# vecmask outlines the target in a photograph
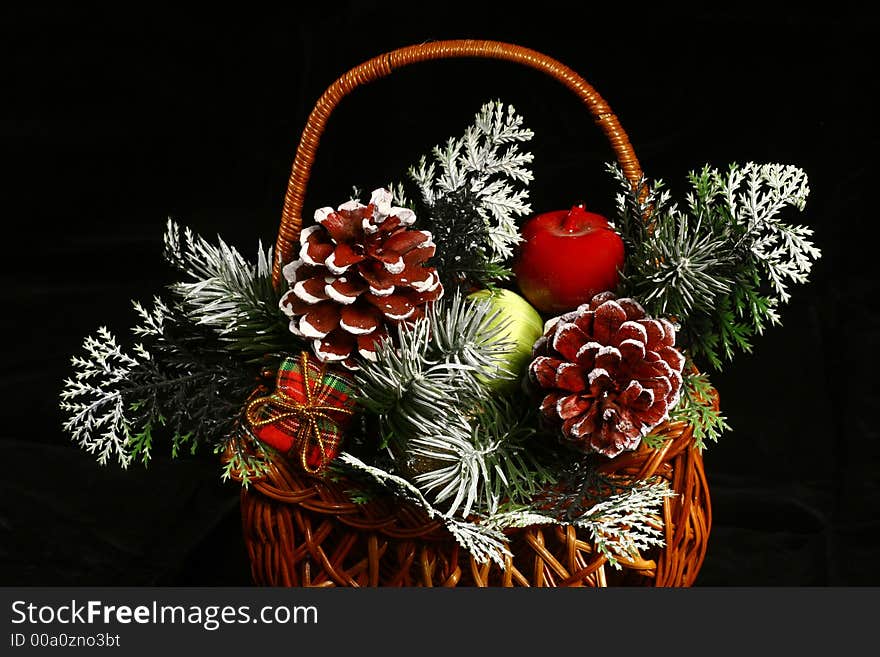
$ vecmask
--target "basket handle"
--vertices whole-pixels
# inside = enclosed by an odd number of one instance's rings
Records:
[[[635,186],[642,175],[640,165],[627,136],[614,113],[596,90],[573,70],[551,57],[525,47],[501,42],[482,40],[445,40],[403,47],[377,56],[351,69],[331,84],[318,100],[307,120],[296,153],[285,197],[273,264],[272,279],[276,289],[282,285],[282,268],[290,259],[299,238],[306,187],[319,142],[331,114],[341,100],[357,87],[390,75],[394,70],[423,61],[471,57],[509,61],[536,69],[559,81],[576,94],[586,106],[608,140],[627,179]]]

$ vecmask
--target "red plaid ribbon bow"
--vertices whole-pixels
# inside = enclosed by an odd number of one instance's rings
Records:
[[[300,464],[305,471],[312,474],[318,473],[338,454],[344,430],[348,425],[354,412],[353,394],[355,390],[354,380],[339,372],[330,371],[310,360],[306,352],[302,352],[298,358],[288,357],[282,363],[277,374],[276,389],[271,395],[250,399],[245,408],[246,421],[257,438],[283,453],[297,452]]]

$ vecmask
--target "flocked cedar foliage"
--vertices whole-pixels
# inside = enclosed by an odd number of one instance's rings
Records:
[[[627,254],[622,283],[625,293],[639,300],[651,314],[678,318],[691,357],[719,369],[738,352],[751,350],[753,339],[771,325],[780,323],[779,308],[790,299],[789,285],[806,282],[814,262],[821,254],[811,241],[812,229],[787,222],[787,213],[803,210],[809,190],[806,172],[790,165],[748,163],[744,165],[732,164],[726,172],[707,167],[688,175],[691,188],[683,208],[676,204],[661,180],[652,184],[644,179],[634,189],[616,165],[610,168],[620,183],[617,226],[626,241]]]
[[[554,496],[537,504],[529,503],[505,507],[492,514],[479,514],[478,523],[438,508],[409,479],[367,463],[347,452],[340,454],[339,467],[367,487],[371,484],[381,493],[391,493],[426,511],[427,517],[441,519],[455,539],[481,564],[492,560],[504,568],[504,557],[511,554],[505,530],[538,524],[547,525],[569,524],[585,530],[612,567],[620,568],[619,559],[631,559],[642,550],[664,545],[660,510],[664,499],[675,494],[665,481],[615,481],[612,486],[605,485],[603,494],[584,495],[584,491],[602,477],[591,466],[582,462],[566,474],[566,479],[553,488]],[[578,498],[578,507],[573,509],[567,498]]]
[[[165,237],[166,260],[186,278],[169,286],[170,300],[155,297],[152,307],[133,302],[140,321],[132,330],[134,341],[129,347],[121,345],[106,326],[84,341],[84,355],[73,356],[74,375],[64,381],[60,407],[66,415],[64,427],[78,444],[105,463],[114,459],[125,468],[134,460],[150,461],[155,433],[169,434],[173,456],[183,448],[194,451],[203,444],[219,449],[235,431],[240,409],[257,382],[261,369],[272,364],[272,354],[295,345],[277,308],[277,296],[270,279],[271,252],[259,248],[256,263],[249,263],[238,251],[219,240],[215,246],[185,228],[182,236],[176,223],[169,221]],[[234,467],[248,472],[256,465],[244,449]]]
[[[71,434],[72,439],[88,452],[96,455],[99,463],[103,465],[115,458],[126,468],[132,459],[129,442],[134,432],[127,415],[129,402],[123,397],[122,388],[128,380],[130,374],[139,364],[138,357],[147,358],[141,347],[136,344],[132,353],[124,352],[107,327],[100,327],[95,336],[90,336],[85,339],[83,346],[84,355],[71,357],[76,372],[74,376],[65,380],[61,396],[61,410],[68,414],[63,427]]]
[[[534,178],[529,166],[534,155],[519,148],[533,137],[533,132],[523,126],[523,119],[512,106],[494,100],[484,105],[460,138],[450,138],[445,145],[434,147],[431,158],[422,157],[418,164],[410,168],[409,175],[417,186],[416,213],[422,220],[420,226],[430,230],[437,245],[435,264],[443,276],[443,284],[450,290],[465,281],[484,285],[492,284],[510,276],[509,261],[520,238],[517,221],[532,210],[528,201],[528,185]]]

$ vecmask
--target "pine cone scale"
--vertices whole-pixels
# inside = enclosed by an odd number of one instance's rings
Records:
[[[299,299],[292,293],[287,293],[282,298],[280,302],[280,306],[282,310],[287,316],[291,318],[291,324],[298,326],[300,316],[308,312],[312,305]]]
[[[602,369],[608,371],[614,371],[618,369],[622,361],[621,351],[616,347],[612,346],[603,346],[597,351],[594,361],[594,368]]]
[[[344,274],[352,266],[363,262],[367,256],[348,244],[343,243],[336,246],[332,253],[325,259],[325,265],[331,273],[338,275]]]
[[[335,211],[329,207],[318,209],[315,214],[316,223],[323,227],[327,232],[332,240],[338,244],[346,244],[361,240],[363,236],[363,225],[358,221],[351,221],[351,212],[345,210]]]
[[[350,358],[352,352],[355,348],[357,344],[356,337],[343,330],[339,329],[328,334],[323,339],[315,339],[313,343],[313,348],[317,357],[323,362],[343,362]]]
[[[378,329],[382,321],[382,313],[376,308],[367,304],[362,304],[358,303],[351,306],[343,306],[340,311],[340,319],[339,323],[341,328],[354,335],[363,335],[371,333]]]
[[[415,307],[407,297],[401,294],[392,294],[384,296],[377,296],[367,291],[363,296],[366,301],[388,318],[395,321],[402,321],[411,318],[415,311]]]
[[[302,230],[300,237],[301,245],[299,257],[305,264],[319,267],[323,266],[325,261],[334,252],[334,246],[332,242],[326,239],[326,236],[320,232],[320,226],[311,226]]]
[[[310,304],[316,304],[329,298],[329,296],[326,291],[326,285],[323,279],[316,277],[298,281],[293,288],[294,295],[300,300]]]
[[[538,356],[532,362],[530,368],[531,375],[535,378],[538,385],[543,388],[554,387],[556,380],[556,374],[558,367],[565,361],[547,356]]]
[[[558,366],[555,373],[555,386],[563,390],[574,392],[579,392],[583,391],[587,388],[584,370],[578,364],[565,362]]]
[[[424,233],[413,231],[401,231],[393,234],[385,241],[384,247],[394,253],[403,256],[420,245],[430,241],[430,236]]]
[[[626,313],[620,305],[611,299],[601,304],[595,311],[593,319],[593,335],[596,341],[602,344],[607,345],[613,341],[619,328],[626,319]]]
[[[328,298],[332,299],[338,303],[346,305],[353,303],[359,298],[361,294],[367,290],[368,286],[360,281],[347,276],[334,277],[324,277],[324,291]]]
[[[586,334],[574,323],[563,323],[556,329],[552,344],[553,348],[558,352],[566,359],[572,361],[577,360],[577,354],[580,349],[588,339]]]
[[[307,312],[300,317],[299,324],[299,329],[304,336],[312,338],[323,338],[339,327],[340,311],[338,306],[334,303],[325,301],[311,306]]]
[[[376,361],[375,348],[377,343],[382,339],[386,338],[388,334],[384,328],[381,327],[369,335],[360,335],[356,336],[357,350],[360,355],[368,360]]]
[[[564,396],[558,397],[554,400],[556,413],[564,420],[579,417],[591,407],[591,401],[582,395],[574,394]]]
[[[433,258],[436,252],[436,244],[430,240],[417,245],[416,247],[404,254],[404,260],[407,266],[414,265],[421,265]]]
[[[658,351],[664,361],[668,363],[670,367],[673,371],[681,372],[683,369],[685,361],[684,356],[672,346],[665,346]]]
[[[401,282],[401,275],[402,271],[395,274],[389,271],[384,265],[371,260],[369,263],[359,267],[359,275],[368,283],[370,287],[379,291],[392,290]]]
[[[632,340],[640,343],[645,346],[648,342],[648,336],[645,327],[637,321],[627,320],[619,327],[614,341],[621,342],[625,340]]]
[[[575,360],[588,372],[594,368],[596,356],[602,347],[598,342],[588,341],[578,349]]]
[[[621,341],[618,346],[618,349],[624,362],[631,367],[645,359],[646,355],[646,351],[644,343],[636,340],[627,338]]]

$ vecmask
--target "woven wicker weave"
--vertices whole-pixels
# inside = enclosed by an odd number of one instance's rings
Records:
[[[271,463],[268,472],[240,493],[243,530],[255,584],[279,586],[590,586],[626,585],[691,586],[704,559],[711,518],[711,507],[701,454],[693,446],[692,426],[668,422],[657,429],[667,439],[659,450],[644,446],[606,462],[605,472],[641,478],[662,477],[678,495],[665,499],[662,516],[665,546],[613,569],[585,536],[573,527],[537,526],[507,531],[512,553],[503,569],[495,564],[478,564],[458,545],[440,521],[429,520],[423,511],[390,497],[355,505],[346,493],[354,484],[312,477],[279,460]],[[324,92],[307,120],[293,165],[276,246],[272,277],[276,286],[282,286],[281,267],[290,260],[298,243],[305,192],[316,150],[328,118],[341,99],[357,87],[383,77],[404,66],[428,60],[475,57],[504,60],[532,67],[560,81],[581,99],[608,140],[627,178],[635,184],[642,172],[628,138],[607,103],[580,75],[552,58],[524,47],[491,41],[462,40],[437,42],[402,48],[371,59],[344,74]]]

